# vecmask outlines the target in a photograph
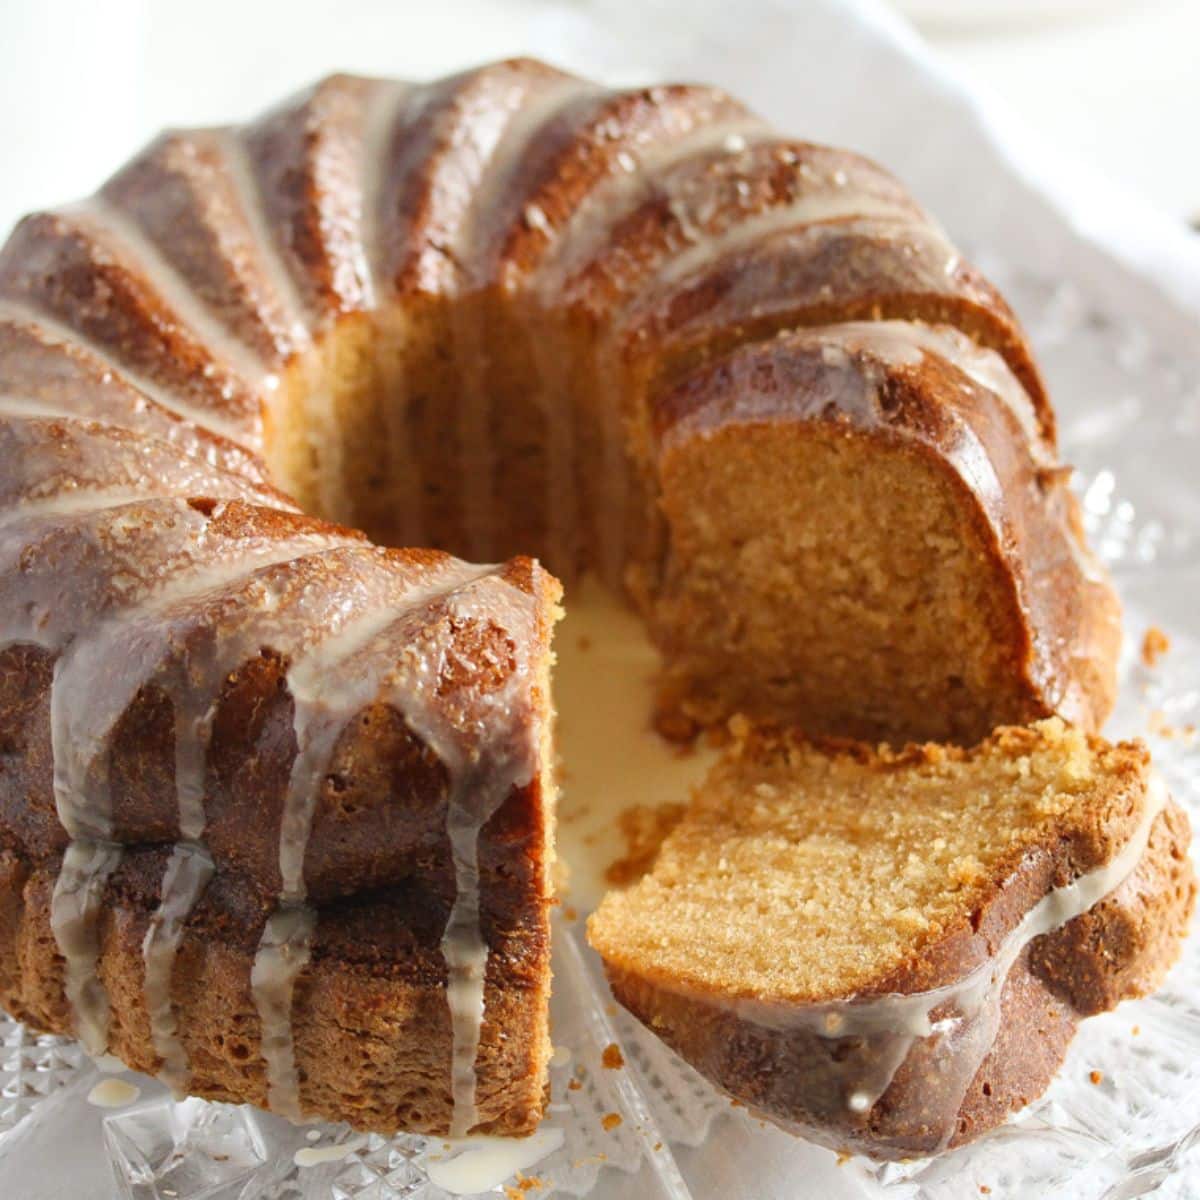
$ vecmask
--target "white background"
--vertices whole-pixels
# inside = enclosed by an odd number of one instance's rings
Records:
[[[0,5],[0,233],[25,211],[83,195],[162,126],[240,119],[313,78],[336,68],[422,76],[527,48],[534,6],[524,0],[205,0],[203,4],[180,0],[4,0]],[[899,6],[920,16],[922,31],[975,90],[993,93],[1053,145],[1067,163],[1077,158],[1105,179],[1182,221],[1200,215],[1200,2],[1192,0],[900,0]],[[796,20],[804,21],[805,0],[794,0]]]

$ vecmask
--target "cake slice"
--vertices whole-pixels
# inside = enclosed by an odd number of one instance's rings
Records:
[[[1003,728],[971,751],[927,744],[895,752],[848,743],[809,744],[795,734],[741,732],[665,841],[649,874],[625,891],[608,894],[587,927],[620,1002],[711,1080],[761,1115],[828,1146],[887,1159],[933,1152],[970,1141],[1040,1094],[1060,1064],[1079,1019],[1155,989],[1176,957],[1195,898],[1187,816],[1165,793],[1141,743],[1108,744],[1051,719],[1032,726]]]

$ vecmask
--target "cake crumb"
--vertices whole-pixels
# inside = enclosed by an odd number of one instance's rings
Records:
[[[653,717],[652,724],[656,732],[667,741],[682,744],[689,744],[693,742],[700,730],[696,722],[685,714],[664,704],[660,704]]]
[[[980,1194],[990,1194],[991,1190],[989,1186],[981,1184],[979,1187]]]
[[[577,1091],[581,1089],[582,1085],[581,1081],[577,1078],[573,1078],[568,1081],[567,1087],[569,1091]]]
[[[577,920],[578,916],[578,911],[573,905],[568,905],[563,908],[563,918],[569,922],[573,922]]]
[[[839,1168],[850,1161],[852,1156],[850,1152],[846,1150],[843,1150],[837,1153],[836,1164]]]
[[[607,1155],[603,1152],[599,1152],[575,1161],[571,1164],[576,1170],[590,1165],[601,1164],[607,1161]]]
[[[1180,739],[1189,744],[1195,740],[1196,730],[1194,724],[1178,726],[1172,724],[1163,710],[1155,709],[1150,712],[1147,718],[1147,731],[1152,734],[1167,739]]]
[[[1160,628],[1156,626],[1150,626],[1146,631],[1143,638],[1141,649],[1141,657],[1144,664],[1148,667],[1155,667],[1161,658],[1170,649],[1170,640],[1167,634]]]
[[[585,634],[584,635],[580,635],[577,641],[578,649],[585,652],[591,649],[593,644],[591,637]]]
[[[622,1053],[619,1047],[616,1043],[610,1043],[603,1051],[601,1060],[604,1068],[612,1070],[619,1069],[625,1066],[625,1062]]]
[[[625,854],[609,865],[604,873],[606,881],[615,886],[625,886],[636,881],[650,869],[665,839],[683,817],[686,807],[680,803],[669,803],[661,805],[634,805],[621,812],[617,819],[617,826],[626,846]]]
[[[624,1122],[622,1118],[617,1112],[610,1112],[605,1114],[601,1119],[602,1128],[607,1132],[614,1130]]]
[[[1103,1073],[1098,1070],[1092,1070],[1089,1074],[1089,1078],[1092,1084],[1098,1085],[1103,1081],[1104,1077]]]
[[[518,1172],[516,1178],[515,1185],[511,1186],[505,1185],[504,1190],[506,1200],[526,1200],[527,1194],[532,1191],[541,1191],[545,1185],[539,1177],[527,1177]]]
[[[1131,1030],[1131,1035],[1135,1037],[1139,1036],[1141,1031],[1140,1026],[1135,1024]]]
[[[653,1149],[656,1152],[661,1151],[663,1143],[659,1141],[654,1144]]]

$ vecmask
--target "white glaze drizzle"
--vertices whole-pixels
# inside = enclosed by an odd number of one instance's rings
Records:
[[[480,730],[460,729],[415,689],[410,689],[404,711],[409,724],[449,767],[451,781],[447,825],[455,868],[456,896],[441,944],[448,971],[447,999],[452,1019],[453,1045],[451,1077],[453,1105],[450,1136],[466,1136],[477,1122],[475,1062],[480,1041],[484,1009],[488,950],[481,927],[478,843],[480,831],[513,787],[523,787],[532,780],[538,755],[537,736],[529,727],[520,704],[513,702],[511,680],[503,695],[490,697],[496,728],[487,731],[485,745],[479,745]],[[527,605],[505,611],[493,592],[468,612],[478,619],[486,619],[490,610],[493,620],[509,631],[517,647],[526,649],[533,644],[535,631],[529,625],[530,610]],[[515,670],[513,678],[519,681],[529,676],[529,664]],[[525,628],[512,630],[513,616],[521,615]]]
[[[426,1162],[429,1181],[441,1191],[454,1195],[468,1196],[491,1191],[519,1172],[525,1171],[561,1148],[565,1141],[565,1132],[560,1128],[543,1127],[527,1138],[508,1138],[480,1135],[452,1140],[446,1144],[450,1154],[444,1157],[431,1156]]]
[[[386,221],[395,219],[394,214],[381,213],[385,169],[389,166],[387,152],[406,103],[413,99],[416,89],[407,83],[388,81],[379,84],[366,105],[361,143],[361,200],[359,216],[359,237],[351,240],[358,258],[357,271],[362,283],[365,306],[371,310],[378,309],[393,289],[391,280],[384,278],[381,247],[381,235]]]
[[[295,1058],[293,1022],[293,1002],[296,981],[310,958],[312,936],[316,920],[315,911],[305,905],[282,906],[268,918],[251,970],[251,987],[261,1023],[261,1051],[267,1069],[268,1105],[272,1111],[293,1121],[302,1120],[299,1098],[299,1081]]]
[[[26,420],[91,419],[82,417],[78,413],[68,409],[47,405],[43,401],[7,394],[0,394],[0,415],[7,419]]]
[[[96,1107],[105,1108],[118,1108],[125,1107],[135,1102],[140,1098],[141,1090],[136,1084],[123,1080],[110,1078],[97,1083],[89,1092],[87,1098],[88,1103]]]
[[[0,514],[0,530],[7,525],[21,523],[35,518],[83,516],[142,502],[146,496],[145,490],[131,487],[109,488],[81,488],[52,495],[26,499],[7,506]]]
[[[340,1161],[367,1145],[368,1137],[364,1134],[357,1134],[340,1143],[331,1145],[303,1147],[295,1151],[293,1158],[295,1165],[302,1168],[309,1168],[327,1163]],[[318,1131],[310,1131],[310,1137],[315,1133],[317,1137],[321,1136]]]
[[[150,401],[188,423],[216,434],[240,446],[251,446],[255,439],[253,432],[209,410],[199,408],[121,363],[95,341],[79,330],[70,327],[29,306],[7,297],[0,297],[0,320],[34,328],[48,343],[76,348],[99,362],[108,371]]]
[[[212,858],[201,844],[180,842],[173,849],[160,886],[160,903],[152,916],[143,941],[144,995],[153,1047],[163,1062],[158,1075],[178,1099],[185,1094],[190,1076],[187,1054],[180,1038],[171,995],[173,968],[188,917],[215,872]]]
[[[97,961],[99,953],[98,917],[102,909],[107,881],[120,862],[122,848],[110,843],[77,838],[69,844],[64,854],[51,899],[50,925],[65,964],[65,993],[74,1015],[75,1032],[86,1052],[94,1056],[105,1054],[108,1041],[109,1004],[107,993],[97,973]]]
[[[957,261],[957,255],[938,228],[925,218],[915,213],[909,204],[839,189],[813,192],[789,204],[768,209],[739,221],[718,234],[702,233],[697,225],[688,223],[682,211],[678,214],[690,245],[664,262],[642,289],[647,292],[675,284],[696,272],[740,251],[757,247],[776,234],[792,231],[801,232],[812,226],[825,226],[821,233],[830,237],[867,232],[874,234],[899,233],[906,237],[919,237],[934,244]]]

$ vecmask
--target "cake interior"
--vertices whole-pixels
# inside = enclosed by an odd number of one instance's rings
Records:
[[[876,444],[826,424],[779,423],[724,428],[671,449],[662,460],[662,502],[672,534],[667,569],[652,621],[666,650],[672,687],[683,696],[682,705],[706,724],[727,714],[796,721],[809,732],[876,738],[902,729],[908,739],[975,740],[1022,713],[1017,664],[1005,661],[1000,648],[1020,641],[1011,628],[1011,597],[968,507],[945,473],[912,448]]]
[[[865,738],[978,740],[998,723],[1019,723],[1036,716],[1011,657],[1022,643],[1016,597],[997,563],[987,530],[976,527],[962,483],[931,455],[822,422],[730,421],[692,436],[663,438],[651,430],[658,375],[614,352],[612,342],[553,316],[484,294],[451,302],[417,297],[407,307],[343,318],[316,350],[292,364],[268,413],[268,454],[273,476],[308,511],[360,528],[383,545],[433,545],[474,561],[498,561],[517,553],[536,555],[569,586],[588,570],[639,611],[670,666],[660,701],[684,736],[739,713]]]
[[[842,998],[870,990],[972,916],[1030,848],[1095,821],[1102,828],[1130,812],[1139,788],[1114,758],[1120,751],[1090,747],[1084,736],[1053,719],[978,750],[877,757],[862,749],[830,754],[789,740],[751,737],[725,755],[696,793],[684,818],[667,837],[650,873],[624,892],[611,892],[589,924],[589,938],[608,962],[703,993],[792,1003]]]

